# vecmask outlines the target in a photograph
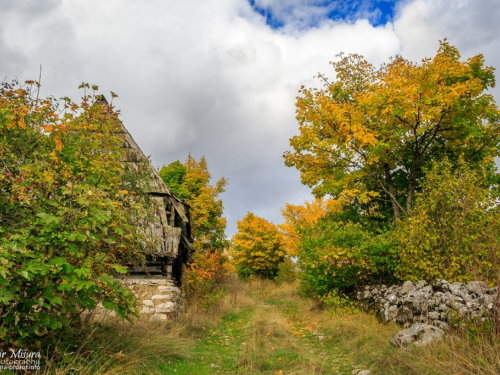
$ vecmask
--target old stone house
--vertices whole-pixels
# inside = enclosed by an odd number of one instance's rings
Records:
[[[160,239],[157,247],[147,249],[147,267],[129,268],[129,275],[137,277],[142,276],[159,276],[172,281],[179,286],[181,282],[183,266],[191,262],[194,250],[192,244],[189,205],[177,197],[168,187],[122,123],[117,135],[123,139],[122,148],[126,150],[125,157],[122,161],[126,169],[140,170],[146,170],[150,177],[147,189],[148,193],[158,204],[159,209],[156,213],[157,221],[150,224],[149,230]],[[105,106],[111,109],[105,98],[101,94],[95,104]]]
[[[148,184],[146,188],[148,193],[158,204],[155,222],[149,223],[145,229],[154,235],[159,239],[155,248],[146,248],[146,267],[128,267],[128,274],[124,277],[120,277],[123,284],[128,286],[137,298],[138,307],[142,319],[165,320],[181,311],[182,301],[180,286],[182,279],[183,268],[192,262],[194,250],[191,237],[190,207],[187,203],[176,197],[160,177],[158,173],[127,130],[121,122],[117,135],[123,139],[122,147],[125,151],[125,156],[122,162],[126,170],[134,170],[144,172],[149,175]],[[100,303],[93,312],[93,319],[100,320],[114,314],[105,309]],[[101,105],[113,111],[104,96],[99,96],[94,105]]]

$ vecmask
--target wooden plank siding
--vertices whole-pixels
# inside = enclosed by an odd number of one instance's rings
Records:
[[[156,275],[160,274],[180,285],[182,276],[183,266],[192,262],[194,249],[192,244],[189,205],[175,196],[161,178],[158,172],[152,165],[126,128],[122,124],[116,134],[123,139],[122,148],[126,150],[123,162],[125,169],[138,171],[146,169],[149,174],[148,184],[146,190],[158,204],[158,209],[155,215],[157,220],[144,229],[159,238],[157,248],[146,249],[147,259],[147,267],[128,267],[129,274],[139,276]],[[100,95],[94,104],[104,106],[112,110],[105,97]]]

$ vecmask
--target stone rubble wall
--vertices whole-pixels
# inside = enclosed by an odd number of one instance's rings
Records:
[[[180,288],[176,286],[171,280],[160,277],[153,278],[133,278],[121,279],[121,282],[131,290],[137,298],[137,306],[139,310],[141,319],[164,321],[174,316],[179,315],[182,309],[183,301]],[[94,320],[98,321],[104,319],[109,316],[115,316],[116,314],[105,309],[99,304],[94,313]]]
[[[484,319],[488,314],[498,310],[499,304],[499,296],[497,288],[489,288],[484,282],[476,281],[464,284],[458,282],[450,283],[444,280],[438,280],[430,286],[424,281],[413,282],[409,281],[400,286],[394,286],[388,287],[384,285],[374,286],[368,286],[362,291],[357,293],[357,299],[376,309],[383,322],[394,322],[409,327],[416,323],[426,323],[447,330],[450,326],[452,317]]]

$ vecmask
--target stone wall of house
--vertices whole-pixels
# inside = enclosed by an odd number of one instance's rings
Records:
[[[413,282],[409,281],[400,286],[392,286],[388,287],[384,285],[368,286],[356,296],[359,300],[376,309],[382,321],[387,322],[395,322],[408,327],[416,323],[424,323],[444,329],[449,328],[453,317],[484,319],[489,314],[500,311],[498,291],[496,287],[490,289],[484,282],[476,281],[464,284],[458,282],[450,283],[444,280],[438,280],[430,286],[424,281]]]
[[[122,279],[121,281],[124,285],[128,286],[137,298],[138,307],[141,319],[154,320],[165,320],[179,314],[182,310],[183,300],[180,288],[176,286],[171,280],[160,277],[140,278],[132,278]],[[115,313],[104,309],[100,303],[94,313],[94,320],[102,320],[109,316],[115,316]]]

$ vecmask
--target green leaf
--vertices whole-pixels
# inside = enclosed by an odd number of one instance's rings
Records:
[[[114,268],[116,272],[123,274],[126,274],[127,272],[127,267],[115,264],[114,263],[113,268]]]

